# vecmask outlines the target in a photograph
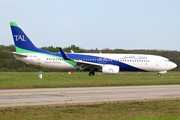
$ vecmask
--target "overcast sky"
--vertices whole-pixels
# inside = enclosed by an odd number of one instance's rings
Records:
[[[51,46],[64,48],[73,45],[75,45],[85,49],[94,49],[96,48],[101,49],[105,48],[116,49],[147,49],[170,50],[175,50],[180,51],[180,0],[0,0],[0,36],[1,34],[0,43],[2,45],[9,45],[14,44],[12,37],[11,31],[9,26],[9,22],[17,22],[19,25],[34,43],[37,47]]]

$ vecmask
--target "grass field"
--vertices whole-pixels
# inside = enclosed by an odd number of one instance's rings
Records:
[[[135,85],[155,85],[176,84],[180,84],[180,72],[169,72],[166,74],[162,74],[162,76],[161,77],[157,77],[157,73],[149,72],[139,72],[141,73],[135,72],[121,72],[120,74],[116,75],[104,75],[100,73],[96,73],[96,75],[94,76],[88,76],[87,72],[82,73],[78,72],[74,72],[71,76],[67,73],[60,72],[50,73],[42,73],[43,75],[43,79],[39,79],[38,74],[39,76],[39,73],[25,72],[1,72],[0,75],[0,89],[15,89],[36,88],[47,88],[68,87],[80,87],[101,86],[114,86]]]
[[[22,120],[31,119],[54,119],[58,120],[62,119],[69,120],[81,120],[79,119],[88,120],[112,120],[127,119],[132,120],[130,119],[137,120],[179,120],[180,118],[180,100],[164,100],[160,101],[135,102],[111,103],[96,104],[90,105],[85,105],[63,106],[58,106],[40,107],[24,108],[4,109],[6,110],[0,109],[0,119],[7,120],[17,119],[19,120],[24,119]]]
[[[65,119],[69,120],[70,119],[77,120],[81,119],[86,120],[92,119],[99,120],[107,120],[111,119],[120,120],[118,119],[136,120],[180,120],[180,100],[160,100],[159,101],[123,102],[113,103],[109,103],[86,105],[79,105],[57,106],[40,107],[24,108],[0,109],[0,120],[19,119],[17,120],[26,119]],[[96,73],[96,75],[89,77],[87,72],[82,73],[76,72],[71,75],[62,72],[58,73],[43,73],[43,79],[38,78],[39,73],[23,72],[0,72],[0,89],[7,89],[44,88],[70,87],[77,87],[100,86],[107,86],[142,85],[155,85],[162,84],[160,85],[171,84],[180,84],[180,72],[170,72],[166,74],[162,74],[162,77],[157,77],[157,73],[149,72],[140,72],[142,73],[134,72],[122,72],[118,75],[103,75],[100,73]]]

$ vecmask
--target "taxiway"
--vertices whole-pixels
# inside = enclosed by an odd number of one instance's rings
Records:
[[[0,90],[0,108],[18,107],[37,106],[58,105],[80,104],[87,104],[96,103],[109,102],[132,101],[145,100],[166,99],[180,99],[180,85],[152,85],[150,86],[126,86],[104,87],[85,87],[79,88],[81,87],[75,88],[53,88],[31,89],[19,89],[13,90],[15,89],[5,90]]]

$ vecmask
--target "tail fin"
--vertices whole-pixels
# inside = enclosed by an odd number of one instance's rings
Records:
[[[32,42],[28,37],[19,26],[16,22],[10,22],[10,26],[12,31],[12,35],[14,40],[16,51],[18,53],[27,53],[31,51],[35,51],[38,52],[38,49]]]

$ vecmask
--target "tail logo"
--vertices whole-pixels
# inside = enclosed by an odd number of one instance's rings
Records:
[[[24,39],[24,35],[14,35],[16,41],[20,40],[23,41],[27,41]]]

